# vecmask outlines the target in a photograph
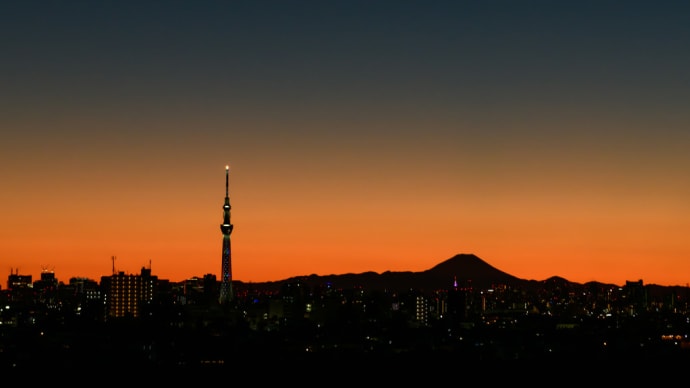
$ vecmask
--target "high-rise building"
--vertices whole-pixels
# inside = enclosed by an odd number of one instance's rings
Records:
[[[142,310],[146,305],[152,302],[157,284],[157,277],[151,275],[151,269],[142,267],[140,275],[128,274],[122,272],[101,278],[101,286],[105,293],[104,305],[106,306],[106,316],[115,318],[122,317],[139,317]]]
[[[230,212],[231,208],[229,196],[229,166],[226,166],[226,178],[225,185],[226,191],[223,209],[223,222],[220,227],[223,236],[222,251],[222,267],[219,302],[222,304],[226,304],[232,301],[234,298],[232,287],[231,254],[231,244],[230,235],[233,229],[233,226],[230,221]]]
[[[8,276],[7,287],[9,290],[20,289],[33,288],[32,275],[21,275],[13,272]]]

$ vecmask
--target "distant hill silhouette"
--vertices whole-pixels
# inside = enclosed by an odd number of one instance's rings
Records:
[[[235,281],[238,290],[243,288],[278,292],[286,283],[299,283],[313,288],[329,286],[338,289],[390,290],[398,291],[411,290],[427,291],[446,290],[453,288],[455,281],[460,288],[470,287],[476,290],[487,290],[500,284],[529,291],[541,289],[584,290],[599,290],[625,286],[594,281],[583,283],[572,282],[560,276],[554,276],[541,280],[528,280],[519,278],[497,269],[473,254],[458,254],[427,270],[419,272],[403,271],[399,272],[389,271],[381,273],[371,272],[341,274],[297,276],[278,281],[258,283],[247,283]],[[665,286],[653,284],[644,284],[648,298],[659,298],[671,295],[690,297],[690,286]]]
[[[499,284],[525,287],[539,283],[532,280],[521,279],[497,269],[473,254],[458,254],[427,270],[419,272],[403,271],[396,272],[388,271],[382,273],[370,272],[365,272],[357,274],[352,273],[336,275],[313,275],[292,277],[281,281],[252,284],[261,288],[278,289],[281,284],[298,282],[311,286],[322,286],[329,284],[333,287],[338,288],[393,289],[398,290],[411,289],[426,290],[451,289],[456,281],[459,287],[470,287],[482,289],[487,289]],[[564,279],[555,277],[545,281],[557,282],[562,281],[570,283]]]

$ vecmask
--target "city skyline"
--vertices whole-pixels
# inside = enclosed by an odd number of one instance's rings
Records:
[[[690,5],[673,2],[580,2],[573,4],[494,2],[342,2],[178,3],[60,4],[38,1],[0,4],[3,60],[0,64],[0,128],[0,202],[4,206],[0,235],[0,280],[14,271],[39,278],[42,267],[54,270],[60,280],[83,276],[97,280],[115,270],[134,274],[148,265],[157,277],[179,282],[190,276],[221,275],[222,174],[227,165],[232,170],[232,279],[247,282],[273,281],[301,275],[426,270],[459,253],[475,254],[498,269],[524,279],[542,280],[556,275],[578,283],[593,281],[616,284],[641,279],[647,284],[686,285],[690,282],[690,152],[690,74]]]

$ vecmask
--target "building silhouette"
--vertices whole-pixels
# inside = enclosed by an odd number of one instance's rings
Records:
[[[136,318],[140,316],[144,306],[152,302],[155,296],[154,292],[157,287],[157,276],[151,276],[151,268],[142,268],[140,275],[130,274],[126,274],[122,272],[115,273],[110,276],[105,276],[101,278],[101,287],[104,291],[104,306],[107,308],[105,312],[108,318],[114,318],[129,317]]]
[[[231,309],[218,308],[219,282],[213,274],[172,282],[152,276],[150,265],[135,276],[120,271],[101,278],[100,284],[90,279],[72,278],[68,285],[58,281],[54,273],[45,271],[40,280],[29,282],[30,276],[13,273],[8,280],[10,288],[0,293],[0,369],[21,367],[30,370],[45,367],[92,369],[172,367],[176,369],[217,368],[222,371],[257,365],[268,355],[274,365],[305,365],[359,370],[380,365],[379,361],[412,362],[416,365],[433,366],[450,361],[467,364],[504,361],[551,362],[575,368],[634,362],[689,362],[690,358],[690,289],[686,287],[661,287],[630,280],[623,286],[597,283],[581,284],[558,278],[478,287],[479,281],[465,286],[445,266],[440,270],[454,281],[431,288],[419,285],[426,273],[402,273],[404,283],[381,287],[370,273],[329,276],[306,276],[265,283],[234,282]]]
[[[17,273],[13,272],[8,276],[7,287],[9,290],[27,288],[31,287],[33,283],[33,279],[32,275],[25,275],[19,274],[17,269]]]
[[[219,300],[220,304],[229,304],[234,298],[232,286],[231,255],[231,245],[230,234],[232,233],[233,227],[230,221],[230,214],[231,208],[229,196],[229,166],[226,166],[226,178],[225,185],[226,191],[223,209],[223,223],[219,226],[223,235],[222,252],[222,268]]]

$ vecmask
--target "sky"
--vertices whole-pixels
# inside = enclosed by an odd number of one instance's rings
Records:
[[[474,254],[495,268],[524,279],[544,280],[556,275],[580,283],[595,281],[624,285],[626,281],[687,286],[690,274],[690,4],[680,1],[207,1],[26,1],[0,3],[0,281],[4,289],[11,272],[40,278],[41,271],[52,271],[62,283],[79,276],[98,280],[115,272],[138,274],[144,267],[160,278],[175,282],[211,274],[220,278],[226,164],[229,168],[232,279],[247,282],[277,281],[295,276],[395,271],[424,271],[460,253]]]

